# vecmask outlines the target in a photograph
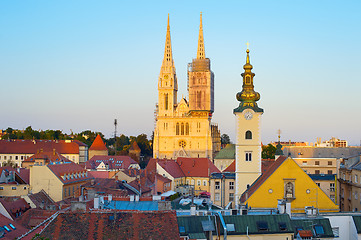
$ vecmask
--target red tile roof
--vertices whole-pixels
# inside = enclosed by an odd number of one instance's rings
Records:
[[[181,158],[177,158],[176,162],[177,162],[185,175],[185,176],[190,177],[209,177],[211,173],[215,173],[214,172],[218,173],[220,172],[218,168],[207,158],[185,158],[179,157]]]
[[[16,222],[26,228],[30,229],[36,226],[48,218],[56,212],[55,210],[32,209],[31,209],[30,209],[27,211],[22,215],[18,218],[17,217]]]
[[[106,213],[96,212],[72,212],[60,213],[55,220],[50,223],[41,234],[41,237],[53,239],[110,239],[127,240],[150,239],[180,239],[176,215],[175,211],[151,211],[147,212],[133,211],[114,211]]]
[[[50,164],[46,166],[64,183],[67,184],[75,182],[85,181],[89,181],[90,177],[88,177],[87,171],[81,167],[77,164],[73,163],[65,163],[61,164]]]
[[[45,209],[51,205],[54,205],[54,202],[48,194],[43,190],[40,191],[40,192],[33,194],[29,194],[28,196],[29,198],[36,207],[37,208]]]
[[[26,162],[35,162],[36,158],[37,159],[45,160],[46,163],[55,162],[69,162],[71,161],[59,153],[55,151],[51,151],[53,152],[40,152],[28,157],[23,161]]]
[[[175,160],[163,159],[150,159],[146,168],[147,171],[149,172],[156,173],[156,165],[157,163],[174,178],[178,178],[186,176],[185,175],[180,167]]]
[[[12,218],[13,219],[14,219],[23,213],[27,211],[30,207],[29,205],[24,199],[20,198],[20,199],[13,201],[9,202],[4,200],[5,199],[0,199],[0,204],[2,205]]]
[[[87,146],[87,145],[77,140],[0,140],[0,154],[36,154],[39,150],[43,149],[43,151],[53,151],[53,149],[62,154],[79,154],[79,147],[82,146]]]
[[[137,151],[141,151],[141,150],[138,145],[136,141],[132,141],[134,142],[132,143],[130,148],[128,149],[130,150]]]
[[[262,159],[261,172],[263,173],[267,171],[270,166],[272,166],[275,161],[275,159]]]
[[[30,169],[20,168],[18,168],[16,173],[25,183],[29,184],[30,182]]]
[[[108,179],[109,177],[109,171],[88,171],[89,178],[90,177],[95,178],[99,178]]]
[[[235,172],[235,159],[227,168],[222,171],[224,172]]]
[[[284,156],[280,156],[267,170],[266,172],[265,172],[255,180],[255,181],[241,196],[241,201],[242,203],[246,201],[247,200],[246,195],[248,198],[268,179],[269,175],[270,177],[278,168],[278,167],[282,165],[283,163],[283,162],[288,158]]]
[[[132,165],[134,165],[139,166],[137,162],[130,157],[128,156],[104,156],[96,155],[86,162],[86,169],[96,169],[102,161],[104,164],[108,164],[108,169],[127,169]]]
[[[2,237],[0,237],[2,239],[15,239],[26,233],[29,230],[27,229],[16,222],[11,220],[4,216],[5,215],[0,214],[0,226],[2,227],[7,226],[7,228],[11,230],[10,232],[6,230],[4,232],[4,236]],[[12,224],[16,229],[14,229],[8,224]]]
[[[108,150],[100,135],[98,134],[94,141],[93,142],[90,148],[88,149],[91,150],[106,151]]]
[[[300,237],[304,238],[305,237],[309,237],[307,238],[311,237],[312,239],[313,235],[313,234],[311,230],[299,230],[298,232],[300,236]]]

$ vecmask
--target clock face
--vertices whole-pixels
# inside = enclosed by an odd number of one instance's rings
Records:
[[[245,111],[244,114],[245,119],[247,120],[251,120],[253,116],[252,112],[250,111]]]

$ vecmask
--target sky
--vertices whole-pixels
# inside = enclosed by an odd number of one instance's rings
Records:
[[[187,95],[187,64],[196,57],[199,26],[199,14],[203,12],[203,25],[206,57],[210,58],[215,78],[215,110],[212,121],[218,124],[222,134],[226,133],[235,141],[235,117],[232,110],[239,104],[234,95],[243,89],[241,75],[246,58],[246,42],[250,43],[250,56],[253,67],[255,90],[262,95],[258,105],[265,110],[262,119],[262,142],[266,144],[277,139],[277,129],[281,130],[281,140],[316,142],[317,137],[327,140],[333,137],[348,140],[351,145],[361,145],[361,30],[361,1],[209,1],[94,1],[90,0],[34,1],[2,0],[0,4],[0,129],[12,128],[21,129],[31,126],[35,129],[60,129],[67,133],[87,130],[100,131],[108,138],[114,134],[114,118],[118,120],[117,133],[127,135],[152,134],[154,127],[154,112],[157,101],[157,82],[163,57],[168,13],[169,13],[173,55],[178,77],[178,100]]]

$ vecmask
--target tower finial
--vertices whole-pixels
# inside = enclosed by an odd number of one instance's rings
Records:
[[[250,64],[250,60],[249,53],[250,52],[249,49],[249,42],[246,43],[247,47],[246,53],[247,52],[246,64]]]
[[[205,55],[204,42],[203,32],[202,19],[202,11],[200,14],[200,20],[199,35],[198,44],[197,55],[197,59],[205,59]]]

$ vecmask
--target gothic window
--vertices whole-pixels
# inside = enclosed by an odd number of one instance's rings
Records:
[[[252,139],[252,132],[248,130],[249,131],[246,131],[245,135],[245,139]]]
[[[185,134],[188,135],[189,135],[189,123],[186,123]]]
[[[181,126],[181,135],[184,135],[184,123],[182,121]]]
[[[176,135],[179,135],[179,123],[176,123]]]
[[[196,98],[197,108],[201,108],[201,103],[202,93],[203,92],[199,91],[198,90]]]
[[[168,110],[168,93],[166,93],[165,96],[165,110]]]

